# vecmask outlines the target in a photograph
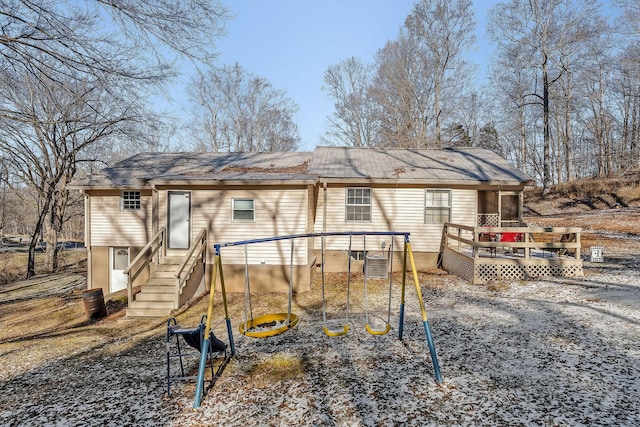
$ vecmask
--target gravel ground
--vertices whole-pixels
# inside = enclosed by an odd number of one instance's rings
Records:
[[[199,409],[193,409],[194,384],[175,383],[168,398],[164,381],[165,363],[164,322],[144,320],[124,321],[115,315],[96,323],[78,322],[43,334],[19,332],[13,339],[16,298],[0,299],[2,330],[0,352],[3,367],[0,376],[0,425],[17,426],[59,425],[90,426],[180,426],[203,425],[248,426],[368,426],[423,425],[623,426],[640,425],[640,345],[640,289],[637,236],[608,236],[604,264],[585,263],[585,278],[501,282],[475,287],[451,275],[426,275],[422,288],[445,384],[437,385],[413,289],[408,294],[403,341],[397,339],[398,316],[394,307],[391,334],[375,337],[365,332],[363,313],[354,307],[347,336],[331,338],[324,335],[314,291],[296,301],[295,310],[302,320],[295,329],[268,339],[254,339],[235,334],[236,356],[228,361],[220,378],[208,389]],[[199,301],[178,315],[183,320],[193,322],[203,313],[206,301]],[[216,322],[215,335],[227,340],[222,324]],[[81,313],[78,301],[65,303]],[[194,372],[198,360],[194,360],[189,366]],[[76,346],[64,347],[70,339]]]

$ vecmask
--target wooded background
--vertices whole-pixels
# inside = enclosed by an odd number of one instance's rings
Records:
[[[230,15],[220,0],[92,0],[85,2],[45,0],[4,0],[0,12],[0,235],[17,234],[30,236],[27,278],[36,273],[34,250],[45,241],[47,256],[43,271],[56,270],[59,238],[82,238],[82,195],[68,190],[68,183],[140,151],[187,150],[214,151],[296,151],[301,141],[294,118],[298,105],[281,89],[237,64],[217,64],[215,46]],[[320,85],[336,106],[322,138],[323,144],[369,147],[439,148],[468,146],[490,148],[530,175],[547,192],[551,186],[587,177],[603,177],[638,167],[640,160],[640,0],[521,0],[504,1],[491,8],[487,28],[496,54],[484,60],[489,65],[488,78],[471,60],[477,23],[470,0],[418,0],[394,39],[381,46],[374,58],[348,58],[327,68]],[[189,61],[198,71],[190,86],[191,114],[188,120],[163,115],[153,102],[179,74],[179,61]]]

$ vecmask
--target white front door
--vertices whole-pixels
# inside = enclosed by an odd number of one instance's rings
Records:
[[[128,248],[118,247],[112,247],[110,251],[110,293],[116,292],[127,288],[127,283],[128,277],[123,273],[129,263],[129,253]]]
[[[190,240],[190,192],[168,192],[168,248],[173,249],[185,249],[189,248]]]

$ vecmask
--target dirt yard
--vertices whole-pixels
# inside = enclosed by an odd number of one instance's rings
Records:
[[[350,330],[344,337],[328,338],[322,331],[321,289],[317,284],[310,292],[294,295],[293,310],[302,319],[295,329],[268,339],[248,338],[234,333],[237,355],[228,361],[220,378],[207,391],[200,408],[193,410],[194,384],[174,383],[171,398],[165,394],[165,320],[123,320],[122,297],[108,301],[109,316],[99,321],[87,321],[81,303],[84,275],[73,273],[15,283],[0,289],[0,425],[174,426],[211,425],[240,426],[335,426],[516,425],[581,426],[640,425],[640,344],[640,235],[640,211],[632,207],[543,217],[532,215],[526,222],[538,225],[568,225],[584,227],[583,252],[588,260],[589,245],[604,246],[605,263],[585,263],[584,278],[497,282],[486,286],[473,286],[442,271],[421,272],[420,279],[444,381],[442,387],[436,383],[412,282],[408,288],[404,338],[398,341],[398,287],[392,292],[391,333],[374,337],[365,331],[363,289],[357,285],[352,290]],[[369,297],[371,314],[377,324],[386,319],[387,294],[385,284],[372,284]],[[253,312],[277,312],[287,308],[284,296],[263,294],[254,297]],[[178,323],[195,326],[206,309],[205,297],[178,312]],[[333,290],[327,315],[333,325],[340,325],[344,314],[344,292]],[[242,320],[243,296],[232,295],[229,302],[235,331]],[[220,297],[216,294],[215,334],[226,341]],[[333,276],[331,286],[344,282],[344,277]],[[197,359],[188,366],[194,373]]]

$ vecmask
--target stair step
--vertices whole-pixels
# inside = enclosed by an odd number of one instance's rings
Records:
[[[137,317],[165,317],[170,315],[174,307],[177,282],[175,275],[178,268],[184,259],[184,254],[170,254],[160,260],[160,264],[150,264],[150,275],[146,282],[141,288],[134,301],[132,301],[126,311],[126,317],[130,318]]]
[[[150,278],[168,278],[175,279],[175,275],[176,269],[171,269],[173,270],[156,270],[152,272],[151,273]]]
[[[161,259],[159,265],[179,265],[183,262],[184,258],[183,256],[166,256]]]
[[[165,278],[151,277],[146,280],[146,285],[141,288],[142,290],[146,286],[159,286],[174,287],[178,284],[176,278]]]
[[[168,310],[171,311],[174,307],[173,301],[155,301],[157,300],[145,301],[137,299],[129,304],[129,308],[154,309]]]
[[[149,294],[175,294],[175,289],[176,291],[175,285],[170,286],[164,285],[145,285],[140,288],[140,293]]]
[[[150,293],[152,292],[146,293],[141,292],[136,295],[135,301],[154,301],[173,302],[175,298],[175,293]]]
[[[147,318],[150,317],[156,318],[169,316],[171,314],[171,310],[153,308],[155,309],[141,308],[126,308],[126,318],[145,317]]]
[[[151,269],[152,273],[155,272],[174,272],[178,270],[179,264],[154,264]]]

